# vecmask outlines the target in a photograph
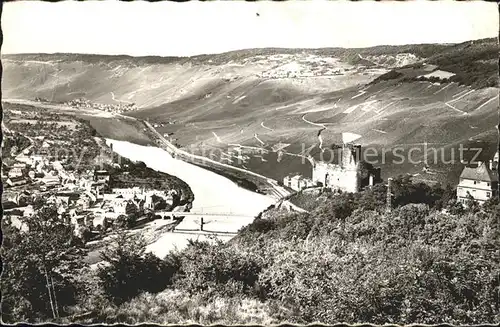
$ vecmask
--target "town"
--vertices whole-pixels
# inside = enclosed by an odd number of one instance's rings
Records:
[[[5,221],[22,230],[28,228],[24,221],[36,214],[37,201],[56,207],[58,219],[74,227],[74,236],[85,242],[101,238],[107,233],[112,232],[115,227],[130,228],[152,220],[165,217],[156,213],[188,210],[192,197],[189,187],[174,177],[159,173],[123,158],[114,156],[112,151],[99,137],[94,137],[95,131],[84,121],[74,117],[43,112],[30,107],[20,106],[15,110],[5,111],[4,125],[2,179],[4,185],[3,204]],[[182,219],[182,215],[169,215],[172,225]],[[133,177],[139,173],[143,178]],[[81,151],[69,151],[77,149]]]

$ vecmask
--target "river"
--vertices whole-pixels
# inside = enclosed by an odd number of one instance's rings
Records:
[[[239,215],[246,216],[255,216],[274,203],[274,199],[268,196],[249,191],[238,186],[230,180],[215,173],[189,163],[173,158],[168,152],[156,147],[138,145],[130,142],[106,139],[106,143],[112,146],[114,152],[121,156],[131,160],[144,162],[149,168],[178,177],[189,185],[194,195],[192,212],[215,213],[231,213],[233,217]],[[191,239],[203,239],[204,235],[192,235],[173,232],[175,233],[166,233],[157,241],[149,246],[147,249],[161,258],[174,248],[182,248]],[[236,230],[247,224],[252,220],[239,218],[225,217],[224,226],[232,225],[231,229]],[[227,240],[228,236],[222,238]]]

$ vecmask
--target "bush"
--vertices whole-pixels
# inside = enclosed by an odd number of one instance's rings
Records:
[[[101,256],[106,265],[98,270],[98,277],[101,285],[108,299],[117,304],[122,303],[136,296],[142,292],[158,292],[166,288],[171,282],[174,274],[178,268],[174,262],[160,259],[151,254],[144,254],[146,244],[143,239],[129,235],[123,231],[119,231],[114,243],[106,250],[101,252]]]
[[[282,305],[275,302],[270,305],[251,298],[244,297],[226,298],[216,297],[207,299],[200,295],[192,295],[185,291],[173,290],[167,290],[158,294],[144,293],[133,299],[119,306],[109,306],[100,310],[95,318],[90,321],[85,321],[81,323],[124,323],[128,324],[149,323],[153,322],[161,325],[174,324],[191,324],[195,323],[204,325],[221,324],[227,325],[244,324],[253,324],[266,325],[277,324],[287,319],[288,315],[287,309]]]
[[[205,292],[206,296],[233,296],[239,294],[252,294],[261,268],[258,260],[248,253],[243,253],[225,245],[219,242],[215,246],[207,242],[190,241],[188,247],[177,255],[180,263],[180,271],[176,277],[175,286],[194,294],[198,293]]]
[[[409,204],[390,214],[378,214],[374,212],[357,211],[343,222],[330,229],[340,232],[337,236],[328,235],[310,238],[305,241],[282,239],[268,239],[262,252],[267,253],[263,271],[259,275],[259,283],[265,290],[266,297],[290,304],[302,315],[293,318],[293,322],[304,323],[319,321],[326,323],[335,323],[339,321],[381,323],[434,323],[438,322],[459,323],[478,323],[482,321],[494,321],[498,315],[495,311],[495,294],[499,284],[493,279],[499,272],[497,259],[492,259],[494,246],[486,247],[480,244],[499,244],[498,234],[491,233],[493,225],[486,219],[479,223],[480,215],[470,215],[451,219],[446,215],[431,213],[425,204]]]

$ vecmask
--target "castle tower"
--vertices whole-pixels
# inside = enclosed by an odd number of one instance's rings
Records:
[[[361,145],[345,144],[342,145],[341,156],[341,166],[344,167],[352,167],[354,166],[359,162],[361,154]]]
[[[392,210],[392,178],[388,178],[387,191],[386,209],[386,212],[391,212]]]

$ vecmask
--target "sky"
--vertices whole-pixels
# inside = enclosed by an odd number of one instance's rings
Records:
[[[381,2],[365,1],[359,2],[337,1],[295,1],[279,3],[263,1],[251,3],[239,1],[194,2],[178,3],[165,1],[156,3],[138,2],[124,2],[110,0],[102,2],[89,1],[81,2],[66,1],[55,3],[20,1],[4,3],[2,22],[4,37],[2,53],[79,53],[175,56],[185,56],[222,52],[240,49],[270,47],[300,48],[343,47],[364,47],[385,44],[438,43],[456,43],[471,40],[498,36],[498,11],[496,3],[477,1],[458,2],[451,0],[433,2],[420,0],[405,2]]]

